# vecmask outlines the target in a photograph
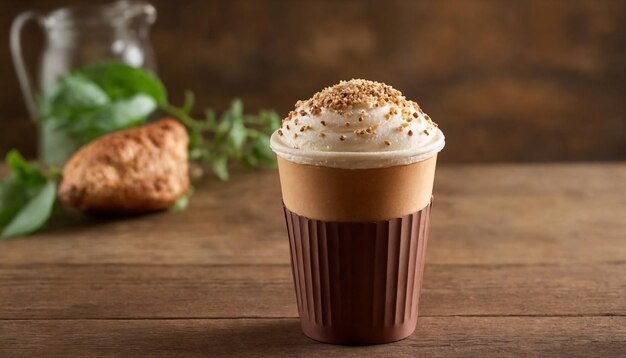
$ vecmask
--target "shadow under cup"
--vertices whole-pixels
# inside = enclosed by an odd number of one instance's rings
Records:
[[[343,169],[297,164],[278,158],[281,185],[298,309],[303,332],[312,339],[333,344],[360,345],[387,343],[407,338],[416,327],[430,216],[432,191],[436,162],[436,155],[424,161],[408,165],[369,169]]]

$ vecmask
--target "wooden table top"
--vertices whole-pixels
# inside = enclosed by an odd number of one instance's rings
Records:
[[[626,354],[626,163],[576,164],[443,166],[438,169],[431,229],[417,330],[410,338],[396,343],[366,347],[346,347],[315,343],[300,332],[277,176],[274,172],[242,172],[226,183],[209,180],[199,184],[189,210],[178,214],[165,213],[122,220],[77,218],[59,221],[37,236],[0,242],[0,357],[66,356],[248,356],[357,357],[380,356],[398,357],[468,355],[509,355],[614,356]]]

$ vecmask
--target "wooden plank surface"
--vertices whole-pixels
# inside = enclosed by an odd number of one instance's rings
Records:
[[[303,336],[296,319],[186,320],[45,320],[0,322],[0,356],[7,358],[14,357],[120,356],[179,357],[399,357],[414,358],[418,356],[439,357],[471,356],[476,357],[494,356],[501,357],[535,356],[550,357],[616,357],[626,349],[626,317],[421,317],[414,334],[405,340],[391,344],[365,347],[346,347],[317,343]]]
[[[83,218],[75,214],[61,219],[42,233],[28,238],[0,242],[0,357],[65,356],[345,356],[452,356],[513,355],[620,356],[626,349],[626,164],[443,166],[437,172],[435,201],[417,332],[405,341],[383,346],[350,348],[315,343],[300,335],[277,177],[273,172],[240,173],[229,183],[207,180],[197,185],[198,191],[187,211],[177,214],[166,213],[122,220]]]
[[[297,317],[291,270],[288,265],[246,266],[197,266],[53,265],[0,269],[0,319],[74,318],[78,319],[137,318]],[[624,277],[626,262],[611,264],[562,265],[427,265],[420,303],[420,316],[561,315],[626,315],[626,284]]]
[[[626,256],[624,241],[626,202],[626,164],[546,164],[540,165],[441,166],[437,172],[430,241],[427,255],[429,263],[482,264],[607,262],[623,260]],[[272,172],[244,172],[230,182],[207,181],[197,184],[199,194],[193,198],[189,210],[173,215],[167,213],[121,220],[99,220],[76,217],[57,224],[35,237],[5,242],[0,247],[0,265],[13,265],[42,263],[159,264],[289,264],[289,257],[277,175]]]

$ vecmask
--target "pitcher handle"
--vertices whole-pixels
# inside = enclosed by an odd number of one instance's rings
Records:
[[[32,118],[36,119],[38,116],[37,99],[33,89],[33,83],[27,71],[23,56],[21,40],[22,28],[31,20],[35,20],[42,27],[44,27],[44,21],[41,15],[32,11],[26,11],[16,17],[12,24],[10,34],[10,46],[14,65],[21,88],[26,106]]]

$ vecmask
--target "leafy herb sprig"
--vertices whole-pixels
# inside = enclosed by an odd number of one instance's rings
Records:
[[[280,127],[280,119],[274,111],[262,110],[256,115],[245,115],[242,101],[238,99],[233,100],[229,108],[218,118],[213,110],[206,110],[203,119],[194,119],[190,114],[194,104],[194,94],[187,91],[183,106],[179,108],[166,102],[162,107],[164,111],[177,118],[187,127],[190,138],[189,155],[191,160],[211,167],[216,176],[223,180],[229,180],[228,162],[232,159],[245,168],[251,168],[259,166],[275,167],[275,158],[269,146],[269,139],[274,130]]]
[[[10,170],[10,175],[0,182],[0,237],[6,238],[26,235],[38,230],[48,221],[56,201],[57,182],[60,176],[59,171],[53,169],[46,171],[36,164],[27,162],[17,151],[13,150],[6,156],[6,163]]]

